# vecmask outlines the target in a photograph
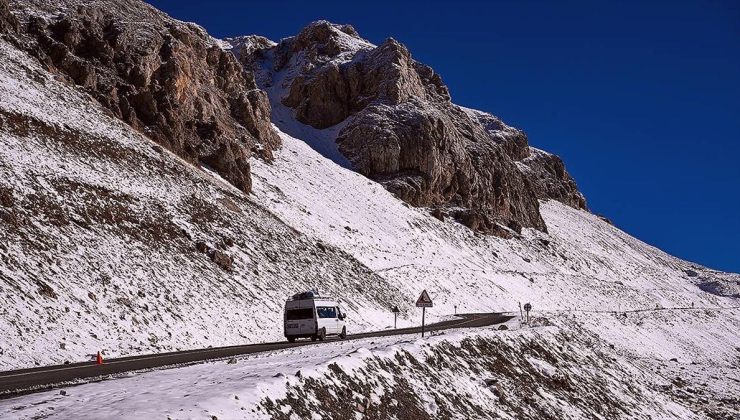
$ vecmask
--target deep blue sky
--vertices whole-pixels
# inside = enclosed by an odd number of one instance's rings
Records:
[[[628,2],[582,1],[428,2],[358,2],[348,1],[254,2],[236,1],[184,2],[180,0],[156,0],[151,3],[179,19],[198,22],[216,37],[258,33],[276,41],[297,32],[310,21],[320,19],[352,24],[365,38],[377,44],[392,36],[407,45],[415,58],[434,67],[448,85],[456,103],[490,112],[527,132],[532,145],[559,154],[585,194],[591,209],[612,219],[620,228],[674,255],[719,269],[740,272],[740,2],[731,0]]]

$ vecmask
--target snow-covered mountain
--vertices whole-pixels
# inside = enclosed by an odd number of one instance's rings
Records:
[[[392,323],[391,306],[401,307],[401,326],[419,322],[413,303],[421,290],[428,289],[436,305],[427,314],[433,321],[457,312],[519,311],[519,303],[530,302],[547,330],[499,332],[469,332],[447,344],[436,340],[420,353],[390,341],[381,352],[352,362],[378,382],[385,365],[413,385],[399,390],[427,396],[409,404],[429,411],[436,392],[399,363],[410,350],[416,363],[431,363],[429,354],[450,351],[466,376],[453,380],[455,368],[439,364],[439,383],[479,392],[470,374],[480,369],[467,354],[477,351],[492,364],[530,373],[548,385],[537,397],[513,393],[499,415],[637,416],[642,403],[657,417],[740,415],[740,275],[721,272],[677,259],[628,235],[585,209],[585,201],[557,157],[529,146],[523,133],[488,114],[454,105],[440,79],[394,40],[377,47],[361,39],[352,27],[319,22],[279,44],[255,35],[219,42],[195,25],[179,22],[140,2],[127,0],[116,10],[110,1],[0,2],[0,369],[82,360],[99,350],[110,356],[281,339],[283,301],[296,291],[315,287],[338,298],[347,310],[352,331],[388,328]],[[623,390],[607,407],[627,406],[621,413],[579,404],[576,389],[561,389],[550,374],[561,365],[571,380]],[[464,405],[461,393],[438,395],[458,416],[494,409],[500,400]],[[271,393],[273,411],[318,409],[309,397],[304,402]],[[281,389],[314,395],[323,391],[309,380],[273,378]],[[514,356],[533,349],[538,339],[547,351],[534,358]],[[346,385],[349,378],[327,368],[324,379]],[[516,412],[529,397],[540,402],[542,410]],[[375,124],[382,129],[362,145],[363,133]],[[326,92],[328,82],[347,87],[345,94]],[[495,356],[496,346],[505,346],[511,358]],[[140,26],[125,20],[132,12],[143,20]],[[551,401],[561,397],[570,411]],[[151,57],[171,48],[173,55]],[[168,84],[178,74],[185,82]],[[592,370],[577,367],[593,361]],[[265,399],[254,402],[269,410]]]
[[[298,232],[208,169],[192,166],[111,116],[87,96],[57,80],[26,55],[1,40],[2,68],[0,72],[0,162],[2,202],[1,257],[2,336],[0,366],[7,368],[82,359],[102,348],[108,355],[117,355],[280,339],[282,302],[295,291],[315,287],[340,297],[357,316],[357,328],[376,327],[372,314],[383,311],[397,288],[342,251]],[[357,290],[362,290],[361,298],[353,298]]]
[[[382,184],[399,198],[413,205],[434,208],[438,218],[450,217],[477,231],[509,237],[524,226],[546,231],[546,226],[539,211],[539,199],[554,199],[576,208],[586,208],[585,200],[558,157],[531,149],[523,132],[507,125],[493,115],[468,109],[452,103],[450,93],[440,77],[432,68],[414,60],[406,47],[391,38],[376,46],[361,38],[352,26],[319,21],[308,25],[295,36],[274,43],[255,36],[228,39],[247,70],[255,73],[257,84],[268,92],[274,112],[274,121],[285,132],[303,139],[306,128],[313,145],[326,156]]]
[[[439,221],[428,210],[410,207],[379,185],[324,158],[304,142],[283,134],[283,147],[272,164],[253,162],[254,195],[291,226],[348,252],[399,289],[410,303],[422,288],[429,290],[436,304],[431,317],[453,313],[502,310],[519,313],[518,303],[531,302],[538,316],[545,316],[565,330],[593,333],[591,344],[581,343],[581,351],[592,346],[614,348],[621,362],[649,374],[651,385],[672,391],[686,404],[694,404],[695,410],[733,417],[740,413],[736,396],[740,391],[740,338],[739,275],[720,272],[677,259],[622,232],[602,218],[552,200],[539,203],[549,233],[525,228],[520,236],[507,240],[474,232],[454,221]],[[652,416],[671,418],[685,415],[661,413]],[[626,418],[638,417],[638,412],[627,411]],[[681,387],[669,385],[677,380]],[[582,413],[573,417],[595,415]]]

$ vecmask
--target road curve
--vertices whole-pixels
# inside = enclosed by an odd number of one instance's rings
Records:
[[[4,398],[48,389],[62,383],[119,374],[126,372],[202,362],[209,360],[308,345],[321,345],[320,341],[300,340],[294,343],[284,342],[264,343],[192,350],[108,359],[101,366],[91,362],[86,362],[24,369],[0,372],[0,398]],[[499,313],[480,313],[476,314],[459,314],[458,318],[426,326],[425,331],[430,332],[456,328],[472,328],[489,326],[507,321],[513,317]],[[349,335],[346,340],[416,333],[422,332],[420,326],[411,328],[393,329]]]

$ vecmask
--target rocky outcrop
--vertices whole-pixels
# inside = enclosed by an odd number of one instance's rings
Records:
[[[223,40],[228,43],[232,51],[239,51],[238,55],[243,57],[242,64],[246,70],[246,74],[250,76],[254,81],[254,73],[257,69],[257,59],[263,59],[262,52],[276,45],[276,43],[262,36],[256,35],[240,36]]]
[[[379,47],[359,52],[347,63],[329,61],[316,69],[312,74],[298,76],[292,81],[288,95],[281,99],[284,104],[295,109],[298,120],[318,128],[325,128],[340,122],[349,116],[362,110],[373,103],[400,104],[414,98],[424,101],[437,102],[449,102],[449,94],[440,77],[430,68],[412,60],[407,49],[393,39],[389,39]],[[286,41],[278,47],[279,62],[289,63],[291,54],[305,54],[305,50],[310,47],[309,58],[325,54],[339,54],[343,44],[333,41],[324,32],[331,32],[334,27],[327,23],[307,27],[293,42]],[[354,34],[354,29],[346,30],[343,35]]]
[[[495,233],[502,231],[501,225],[519,232],[522,226],[545,230],[545,224],[539,213],[539,205],[528,181],[518,170],[504,148],[493,142],[476,141],[474,126],[463,111],[452,106],[444,107],[445,112],[430,110],[424,102],[415,98],[394,106],[380,104],[369,106],[354,117],[340,133],[337,140],[340,150],[355,166],[359,172],[382,183],[401,199],[415,206],[436,207],[474,230]]]
[[[269,159],[280,142],[270,123],[270,105],[266,94],[255,86],[254,78],[243,69],[234,57],[200,27],[172,19],[143,2],[135,0],[59,1],[30,0],[18,1],[12,0],[9,6],[21,20],[24,48],[38,58],[50,71],[57,72],[83,88],[116,116],[191,163],[206,164],[243,191],[251,191],[249,159],[253,153]]]
[[[575,208],[586,209],[586,201],[584,196],[578,189],[576,184],[572,177],[569,175],[561,158],[555,155],[531,147],[529,156],[522,160],[521,165],[523,172],[527,175],[531,182],[535,193],[539,198],[546,199],[554,199]]]
[[[8,0],[0,0],[0,34],[8,32],[14,32],[17,28],[18,22],[10,11]]]
[[[520,171],[526,177],[538,199],[553,199],[578,209],[587,209],[585,198],[568,172],[561,158],[553,154],[529,146],[526,134],[519,130],[508,126],[499,119],[489,114],[473,110],[466,111],[485,129],[489,137],[502,147],[506,152],[516,163]]]
[[[264,43],[261,48],[251,41],[248,49],[232,41],[235,52],[245,66],[258,72],[258,82],[278,96],[271,98],[273,102],[293,109],[296,120],[319,130],[337,126],[335,141],[339,150],[358,172],[380,182],[401,199],[413,205],[433,208],[436,217],[451,216],[475,230],[508,236],[524,227],[547,230],[539,211],[539,199],[555,199],[578,208],[585,208],[585,200],[557,157],[541,155],[529,147],[526,135],[521,131],[508,126],[492,115],[460,107],[451,102],[450,94],[439,75],[431,68],[414,60],[406,47],[390,38],[377,47],[363,40],[351,26],[319,21],[309,25],[295,37],[288,38],[275,45]]]

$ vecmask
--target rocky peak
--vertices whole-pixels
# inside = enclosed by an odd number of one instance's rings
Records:
[[[350,25],[338,25],[323,20],[310,23],[295,37],[285,39],[280,43],[289,46],[292,53],[306,52],[311,55],[317,58],[323,57],[330,58],[336,57],[342,53],[351,52],[357,52],[359,48],[366,45],[369,46],[369,42],[361,38],[355,29]]]
[[[257,35],[249,35],[247,36],[243,36],[227,38],[225,40],[230,46],[232,50],[237,57],[242,56],[249,56],[261,50],[267,49],[276,46],[277,44],[265,37]]]
[[[449,216],[476,230],[511,237],[523,227],[547,230],[539,211],[539,199],[556,199],[578,208],[585,208],[585,200],[557,157],[532,152],[524,132],[508,126],[493,115],[460,107],[451,102],[449,91],[438,74],[430,67],[415,60],[404,45],[391,38],[376,47],[364,40],[352,29],[322,21],[310,24],[296,36],[282,40],[277,46],[263,48],[241,56],[241,62],[250,64],[260,73],[259,82],[271,92],[272,103],[291,108],[297,121],[321,131],[331,126],[337,149],[357,171],[381,183],[401,199],[413,205],[432,208],[438,218]]]
[[[287,65],[298,65],[309,69],[325,63],[345,61],[361,50],[375,47],[366,40],[361,38],[351,25],[339,25],[324,21],[317,21],[309,24],[296,36],[286,38],[280,41],[275,50],[274,69],[278,71]]]
[[[415,61],[406,47],[392,38],[389,38],[376,48],[358,56],[347,65],[349,72],[358,73],[363,80],[367,80],[366,86],[379,86],[378,92],[371,92],[371,99],[387,103],[400,104],[412,98],[437,101],[450,101],[449,94],[440,77],[429,67]]]
[[[263,36],[253,35],[227,38],[224,40],[228,45],[233,55],[239,58],[243,57],[242,65],[245,70],[245,75],[253,82],[256,68],[256,59],[264,59],[261,53],[277,45],[276,43]]]
[[[47,68],[83,88],[116,116],[191,163],[208,165],[230,182],[245,192],[251,189],[249,158],[254,153],[268,159],[280,140],[270,124],[270,105],[266,94],[257,87],[253,78],[223,46],[198,25],[177,21],[139,0],[61,0],[55,1],[33,0],[11,0],[10,8],[21,22],[17,41]]]
[[[296,110],[296,118],[301,122],[320,129],[335,125],[372,103],[402,104],[412,98],[433,101],[449,102],[449,94],[440,77],[429,67],[415,61],[406,47],[390,37],[377,47],[355,35],[354,29],[346,29],[347,25],[339,26],[322,21],[311,24],[296,37],[287,38],[274,48],[274,72],[289,67],[291,73],[300,72],[289,80],[288,94],[280,98],[280,102]],[[251,55],[241,52],[243,65],[251,65],[257,52]],[[337,28],[345,28],[345,32]]]

